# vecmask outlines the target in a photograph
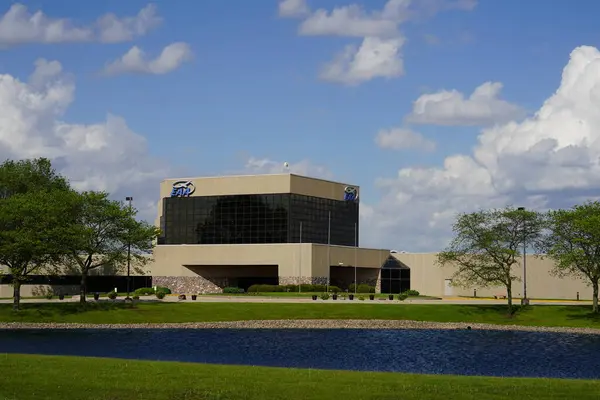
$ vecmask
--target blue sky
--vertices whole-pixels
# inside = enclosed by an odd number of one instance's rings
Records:
[[[481,1],[471,10],[441,11],[433,17],[405,21],[399,28],[406,41],[400,50],[405,72],[403,76],[370,79],[352,86],[319,79],[319,70],[347,45],[361,45],[361,37],[298,35],[300,19],[278,17],[278,1],[155,1],[162,24],[133,40],[116,43],[25,43],[6,47],[0,61],[0,73],[12,75],[26,81],[36,59],[57,60],[76,83],[75,98],[59,118],[73,124],[92,124],[105,120],[108,113],[123,117],[131,130],[146,138],[151,155],[164,159],[173,170],[186,175],[213,175],[242,170],[250,157],[294,164],[303,160],[322,167],[331,178],[361,185],[364,202],[375,207],[385,195],[375,183],[378,178],[396,178],[399,168],[441,167],[446,157],[456,154],[471,154],[484,125],[410,124],[402,121],[419,95],[454,89],[467,95],[487,80],[504,84],[499,98],[533,113],[560,87],[562,69],[569,63],[569,54],[580,45],[598,46],[600,31],[597,22],[600,2],[584,0],[578,2],[530,0]],[[20,2],[31,12],[41,10],[48,18],[67,18],[80,25],[90,24],[108,11],[119,16],[133,16],[149,2],[135,0],[121,1],[40,0]],[[135,44],[155,58],[165,46],[175,42],[187,42],[194,56],[171,72],[163,74],[126,73],[112,76],[99,74],[105,65],[123,55]],[[374,143],[378,131],[394,127],[411,128],[437,144],[434,152],[382,149]],[[347,6],[351,1],[307,1],[312,10]],[[382,9],[384,0],[359,1],[366,11]],[[2,14],[15,2],[1,1]]]

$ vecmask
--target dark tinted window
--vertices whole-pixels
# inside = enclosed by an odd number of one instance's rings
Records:
[[[327,244],[328,240],[328,218],[331,214],[331,244],[355,246],[355,224],[358,231],[358,203],[339,201],[298,195],[282,194],[270,194],[268,195],[245,195],[178,198],[164,198],[163,203],[163,216],[160,221],[164,236],[158,242],[162,244],[245,244],[298,242]],[[302,240],[300,236],[300,223],[302,223]]]

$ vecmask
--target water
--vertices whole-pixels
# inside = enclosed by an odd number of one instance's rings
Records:
[[[304,330],[282,329],[254,330],[247,329],[149,330],[52,330],[0,331],[0,353],[19,353],[102,357],[284,367],[445,374],[530,377],[577,378],[600,379],[600,336],[555,333],[492,331],[474,330],[470,331],[434,330]]]

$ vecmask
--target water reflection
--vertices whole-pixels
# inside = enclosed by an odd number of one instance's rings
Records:
[[[406,372],[412,373],[543,377],[600,379],[600,336],[550,333],[493,331],[389,330],[291,330],[281,329],[259,330],[208,329],[204,330],[137,330],[100,330],[0,331],[0,353],[22,353],[68,355],[249,365],[309,368]]]

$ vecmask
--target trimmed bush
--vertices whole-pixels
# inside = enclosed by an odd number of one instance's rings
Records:
[[[322,300],[328,300],[330,297],[329,293],[322,293],[324,294],[320,294],[322,295],[320,296]]]
[[[113,300],[117,298],[117,293],[113,291],[112,291],[107,294],[107,295],[109,299]]]
[[[223,293],[232,294],[240,294],[245,292],[244,289],[236,287],[227,287],[223,289]]]
[[[155,293],[154,288],[139,288],[134,291],[134,293],[135,295],[140,296],[152,295]]]
[[[337,293],[341,292],[341,289],[340,288],[336,286],[331,286],[330,284],[329,289],[329,291],[332,293]]]
[[[169,288],[165,287],[158,286],[156,290],[156,292],[162,292],[167,295],[170,294],[172,294],[172,292]]]
[[[365,297],[361,295],[361,296],[358,297],[359,300],[364,301],[365,299]]]
[[[407,296],[418,296],[420,295],[419,291],[415,290],[408,290],[404,292]]]
[[[133,300],[140,300],[140,296],[138,295],[134,295],[133,298]]]
[[[156,293],[156,297],[159,299],[164,299],[165,295],[166,295],[165,292],[161,291],[158,291],[157,289]]]
[[[398,296],[398,300],[403,301],[407,299],[408,295],[404,293],[399,295]]]
[[[367,284],[359,284],[356,289],[356,293],[375,293],[375,287]],[[349,292],[355,292],[355,284],[350,284],[349,288]]]

